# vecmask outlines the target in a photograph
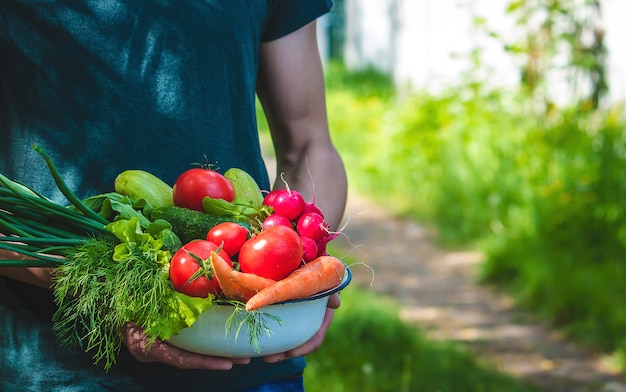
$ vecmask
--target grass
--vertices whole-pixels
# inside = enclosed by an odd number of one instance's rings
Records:
[[[451,342],[428,340],[417,326],[406,324],[399,316],[399,305],[391,299],[382,297],[354,286],[349,286],[342,293],[342,306],[336,315],[323,346],[308,357],[309,365],[305,374],[305,387],[308,392],[350,392],[354,391],[373,392],[398,392],[421,391],[444,392],[449,391],[480,392],[487,391],[528,392],[537,390],[513,378],[494,371],[486,364],[478,362],[470,353]]]

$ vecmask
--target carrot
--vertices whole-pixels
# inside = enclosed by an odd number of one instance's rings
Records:
[[[250,311],[279,302],[295,299],[301,299],[332,288],[340,284],[343,279],[345,272],[345,264],[340,260],[331,256],[320,256],[297,269],[287,277],[261,290],[246,302],[246,310]]]
[[[261,290],[275,283],[276,281],[272,279],[259,276],[255,274],[249,273],[245,273],[235,270],[231,270],[231,281],[235,284],[239,285],[255,294]]]
[[[211,265],[215,276],[225,296],[230,299],[240,300],[245,302],[259,291],[275,282],[274,280],[247,273],[243,273],[232,269],[230,265],[220,256],[216,252],[212,252],[210,256]]]

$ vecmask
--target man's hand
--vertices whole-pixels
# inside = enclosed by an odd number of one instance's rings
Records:
[[[229,370],[236,364],[248,364],[251,358],[225,358],[202,355],[190,352],[180,349],[158,339],[147,349],[148,336],[144,334],[143,329],[134,323],[128,323],[122,331],[124,342],[131,354],[140,362],[160,362],[181,369]]]
[[[275,363],[290,358],[304,356],[318,349],[323,343],[325,336],[334,316],[334,310],[340,306],[340,299],[338,294],[334,294],[329,297],[329,300],[324,319],[320,328],[317,332],[311,339],[300,346],[286,352],[265,356],[264,360],[269,363]]]

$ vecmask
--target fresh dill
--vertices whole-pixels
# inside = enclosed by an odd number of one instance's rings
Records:
[[[249,312],[245,310],[245,305],[238,301],[227,301],[235,307],[230,316],[227,318],[225,332],[226,336],[234,330],[235,334],[235,340],[237,340],[242,329],[246,327],[248,334],[248,344],[254,348],[255,352],[260,353],[261,351],[260,340],[263,335],[271,336],[272,330],[268,324],[270,320],[275,322],[280,325],[282,321],[278,316],[265,312],[254,310]]]
[[[105,239],[93,239],[79,246],[68,262],[58,267],[55,277],[55,300],[58,306],[53,318],[53,327],[62,344],[79,348],[92,353],[95,364],[103,360],[106,371],[114,364],[122,345],[121,329],[129,320],[133,320],[151,331],[152,342],[161,332],[160,324],[166,311],[165,306],[173,295],[173,290],[162,267],[138,248],[123,259],[118,261],[112,260],[116,243]]]

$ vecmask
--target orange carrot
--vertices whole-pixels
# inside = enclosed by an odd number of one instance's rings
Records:
[[[231,281],[235,284],[239,285],[244,288],[256,294],[261,290],[275,283],[276,281],[272,279],[263,277],[250,273],[245,273],[235,270],[231,270]]]
[[[343,279],[345,272],[345,264],[340,260],[331,256],[321,256],[300,267],[287,277],[261,290],[247,301],[246,306],[246,310],[250,311],[279,302],[295,299],[301,299],[332,288],[340,284]]]
[[[274,280],[258,276],[253,274],[243,273],[232,269],[230,265],[220,256],[216,252],[212,252],[210,256],[211,265],[215,276],[225,296],[230,299],[238,300],[245,302],[259,291],[275,282]]]

